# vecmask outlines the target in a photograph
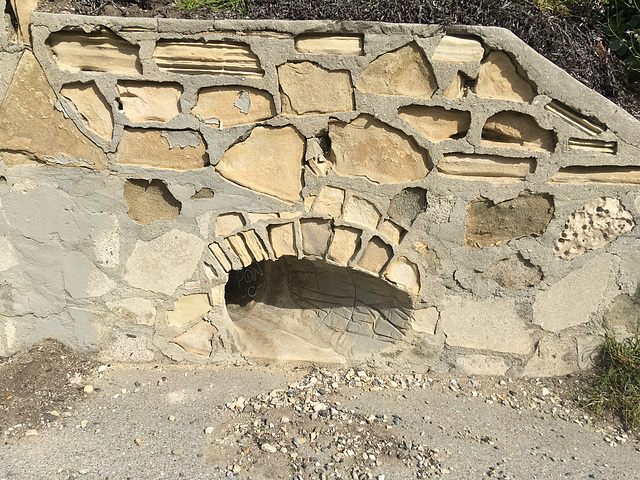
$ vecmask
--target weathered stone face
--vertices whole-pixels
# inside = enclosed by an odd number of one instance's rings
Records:
[[[197,103],[191,111],[191,114],[206,124],[223,128],[239,125],[259,122],[267,119],[275,115],[275,109],[271,95],[264,91],[253,88],[223,87],[208,87],[200,90],[198,96]]]
[[[124,197],[129,207],[128,216],[136,222],[144,225],[148,225],[155,221],[164,220],[170,220],[179,215],[181,208],[181,204],[171,193],[164,182],[157,180],[146,181],[146,180],[130,179],[125,182],[124,191]]]
[[[535,96],[535,93],[531,85],[518,74],[515,66],[511,61],[508,55],[503,52],[495,51],[489,54],[483,63],[476,82],[475,92],[478,97],[508,100],[527,103],[532,101]]]
[[[532,287],[539,283],[542,278],[542,273],[540,268],[521,258],[516,254],[506,259],[499,261],[482,274],[482,277],[488,279],[495,281],[500,286],[509,290],[520,290],[528,287]]]
[[[81,133],[73,122],[54,108],[56,97],[36,59],[31,52],[25,51],[14,75],[14,79],[0,108],[0,152],[5,164],[9,166],[29,163],[36,161],[66,166],[80,166],[99,170],[106,169],[108,160],[104,152]]]
[[[299,200],[302,187],[302,164],[304,148],[304,139],[295,128],[289,126],[280,128],[255,127],[248,139],[229,148],[223,158],[216,166],[216,170],[224,177],[233,182],[259,192],[267,194],[288,202],[294,202]]]
[[[134,75],[142,73],[142,68],[138,56],[139,47],[130,43],[106,29],[102,31],[88,34],[80,30],[64,30],[54,33],[47,39],[47,43],[59,68],[74,73],[84,71]]]
[[[164,355],[178,362],[217,363],[252,360],[358,364],[413,370],[435,366],[477,374],[557,374],[590,367],[604,326],[622,338],[638,330],[634,311],[640,244],[635,231],[640,213],[638,126],[626,114],[546,62],[509,33],[481,27],[452,26],[447,34],[435,26],[321,22],[268,22],[261,31],[255,23],[227,21],[212,26],[202,22],[83,16],[50,15],[35,11],[31,19],[32,45],[25,51],[5,37],[0,48],[0,311],[12,316],[0,331],[0,355],[50,332],[81,348],[99,348],[104,358],[150,361]],[[12,0],[21,26],[31,4]]]
[[[349,124],[338,122],[330,122],[329,127],[329,133],[331,140],[331,160],[334,164],[335,171],[343,175],[358,176],[363,176],[376,183],[388,184],[402,183],[424,178],[428,172],[425,155],[409,137],[402,133],[367,115],[362,115]]]
[[[364,93],[429,99],[438,87],[432,69],[422,51],[414,42],[396,50],[382,55],[370,63],[357,80],[356,88]]]
[[[554,207],[553,200],[549,195],[541,194],[535,194],[525,191],[520,194],[514,199],[495,204],[489,200],[481,198],[470,203],[467,210],[468,220],[465,239],[465,246],[477,249],[501,244],[525,236],[542,234],[553,217]]]
[[[483,144],[490,146],[498,146],[521,149],[530,151],[551,152],[555,149],[556,142],[554,132],[540,128],[533,117],[521,113],[505,111],[494,115],[488,119],[483,128],[482,133]]]
[[[179,84],[125,81],[118,84],[119,99],[124,113],[132,122],[168,122],[180,113],[179,108],[179,100],[183,90]]]
[[[177,132],[149,129],[142,129],[126,128],[122,134],[122,138],[115,155],[116,164],[146,166],[165,169],[184,170],[202,168],[208,164],[208,159],[204,142],[199,134],[192,132]]]
[[[446,110],[441,107],[428,107],[412,105],[400,109],[398,115],[401,119],[406,121],[420,133],[424,137],[433,142],[440,142],[452,138],[458,138],[464,136],[467,132],[470,126],[471,118],[470,113],[456,110]]]
[[[280,85],[282,101],[282,110],[284,114],[293,115],[321,114],[348,111],[354,110],[353,89],[350,75],[348,71],[330,71],[320,66],[310,62],[297,62],[282,65],[278,67],[278,74]]]
[[[85,122],[88,129],[92,131],[105,140],[111,140],[113,132],[113,118],[111,109],[94,82],[87,83],[74,83],[65,85],[61,90],[61,94],[72,102]]]
[[[570,260],[590,250],[602,248],[620,236],[630,231],[635,225],[632,215],[626,210],[617,199],[609,198],[598,198],[586,204],[582,209],[572,213],[560,236],[556,241],[555,250],[556,256],[566,260]]]

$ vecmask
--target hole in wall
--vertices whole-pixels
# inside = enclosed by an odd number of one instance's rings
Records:
[[[286,256],[274,261],[257,262],[240,270],[231,271],[225,289],[225,301],[227,310],[240,339],[242,353],[245,357],[273,361],[308,361],[326,363],[342,362],[346,358],[368,355],[403,339],[410,323],[412,310],[410,294],[393,286],[378,277],[324,262]]]

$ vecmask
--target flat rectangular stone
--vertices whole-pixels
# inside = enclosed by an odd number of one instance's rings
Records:
[[[283,224],[276,224],[268,227],[269,239],[270,240],[272,249],[276,258],[287,255],[292,256],[297,256],[295,237],[294,224],[292,223],[285,223]]]
[[[320,55],[363,55],[363,35],[335,35],[313,34],[302,34],[295,37],[295,48],[297,52],[302,53]]]

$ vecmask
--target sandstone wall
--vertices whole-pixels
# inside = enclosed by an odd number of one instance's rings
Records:
[[[109,359],[135,361],[236,362],[246,360],[330,362],[463,370],[469,373],[540,375],[566,373],[589,367],[607,326],[621,336],[639,333],[640,128],[637,121],[532,51],[509,32],[494,28],[318,22],[206,22],[159,19],[96,18],[33,13],[30,31],[15,31],[5,16],[0,48],[0,356],[50,335]]]

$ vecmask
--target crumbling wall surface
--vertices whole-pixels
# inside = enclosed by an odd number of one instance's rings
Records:
[[[234,362],[246,360],[330,362],[461,370],[471,374],[553,375],[589,367],[607,326],[622,336],[638,332],[640,245],[640,125],[630,115],[574,80],[528,48],[509,32],[494,28],[393,25],[354,22],[200,21],[69,16],[33,13],[30,30],[4,17],[0,46],[0,357],[48,335],[115,360],[151,361]]]

